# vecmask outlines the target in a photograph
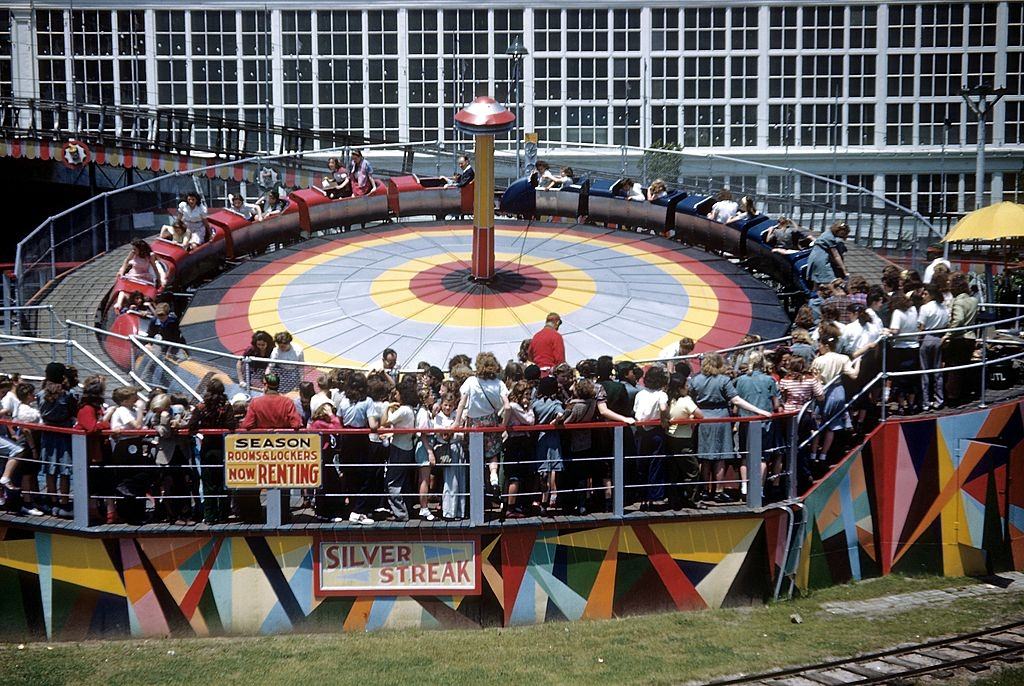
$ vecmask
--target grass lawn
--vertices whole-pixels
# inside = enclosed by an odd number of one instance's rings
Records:
[[[458,684],[574,684],[673,683],[819,660],[977,628],[1024,616],[1024,592],[959,599],[949,604],[872,618],[828,615],[819,609],[822,602],[866,599],[899,593],[977,583],[969,579],[889,577],[820,591],[799,600],[762,607],[666,614],[616,620],[549,624],[533,627],[471,631],[399,631],[362,634],[302,635],[248,638],[160,639],[24,645],[0,644],[5,684],[212,684],[302,684],[353,683],[365,686],[381,683],[452,686]],[[801,614],[801,625],[789,621],[792,613]]]

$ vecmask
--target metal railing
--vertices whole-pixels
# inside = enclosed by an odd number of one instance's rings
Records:
[[[793,437],[793,414],[778,414],[769,419],[750,417],[677,421],[673,424],[688,425],[696,432],[701,424],[726,423],[748,433],[744,450],[718,455],[643,449],[639,440],[631,445],[631,431],[661,431],[662,421],[641,422],[631,425],[609,422],[570,425],[514,426],[516,432],[610,432],[609,455],[565,452],[562,466],[545,466],[542,459],[501,461],[506,487],[497,491],[486,483],[485,433],[506,432],[506,427],[463,427],[448,429],[365,429],[301,430],[297,432],[341,437],[341,449],[325,451],[320,460],[321,472],[335,470],[338,475],[308,493],[320,521],[338,523],[344,518],[322,513],[365,510],[387,499],[393,515],[404,521],[402,502],[436,502],[442,494],[423,490],[412,478],[424,465],[395,461],[379,448],[368,450],[366,439],[356,443],[360,450],[346,449],[345,437],[392,437],[407,434],[445,437],[464,446],[463,456],[450,463],[429,466],[448,481],[451,472],[460,472],[444,495],[457,501],[454,518],[472,527],[505,520],[510,508],[501,504],[513,499],[544,499],[552,507],[569,499],[583,504],[604,490],[610,495],[606,515],[617,520],[643,511],[659,492],[670,502],[654,503],[666,511],[697,507],[689,495],[682,507],[673,504],[678,489],[743,492],[735,507],[756,511],[764,506],[762,462],[769,459],[766,476],[778,484],[775,500],[787,502],[796,496],[794,443],[788,439],[766,447],[762,441],[768,421],[779,425],[779,436]],[[226,491],[223,458],[218,462],[204,461],[201,441],[242,430],[200,429],[195,436],[183,430],[169,440],[178,441],[183,453],[166,465],[155,462],[154,431],[147,429],[87,433],[79,429],[0,420],[11,433],[55,434],[71,443],[70,485],[66,498],[52,489],[12,491],[8,497],[18,497],[26,509],[52,510],[49,498],[63,498],[73,505],[72,529],[87,529],[99,525],[97,506],[116,507],[117,501],[149,502],[151,506],[180,511],[176,502],[195,511],[217,501],[246,500],[249,510],[246,523],[260,523],[275,529],[287,523],[292,512],[287,499],[294,489],[265,488],[265,512],[254,522],[256,490]],[[679,460],[718,459],[734,463],[739,474],[727,479],[680,478],[662,470]],[[114,457],[97,463],[89,461],[89,443],[112,440]],[[28,451],[13,456],[21,462],[51,470],[56,466]],[[553,490],[544,487],[549,470],[560,473]],[[603,464],[599,484],[593,480],[594,464]],[[130,464],[118,463],[117,454],[131,455]],[[122,441],[135,448],[121,453],[117,447]],[[519,483],[517,492],[507,487],[510,483]]]
[[[311,149],[364,145],[383,141],[329,129],[315,130],[219,117],[186,108],[151,106],[133,106],[5,97],[0,99],[0,135],[15,138],[46,138],[63,141],[71,137],[86,143],[187,154],[198,151],[225,157],[241,157],[276,148],[279,154]]]
[[[1014,324],[1019,330],[1024,314],[994,321],[953,328],[947,328],[892,335],[884,335],[877,340],[881,348],[881,371],[864,383],[852,398],[848,398],[843,407],[827,417],[822,417],[820,424],[826,428],[833,421],[847,413],[865,397],[878,388],[883,388],[890,379],[917,377],[921,378],[927,375],[961,373],[971,370],[979,370],[978,391],[979,408],[987,407],[988,376],[991,366],[1024,358],[1024,350],[989,360],[988,349],[991,344],[1008,344],[1013,342],[1024,346],[1024,340],[1012,341],[990,340],[988,330]],[[982,358],[978,361],[965,364],[910,370],[889,370],[890,345],[896,340],[920,339],[926,336],[942,336],[953,333],[962,333],[980,331],[981,335],[976,344]],[[797,445],[798,450],[804,450],[824,433],[825,428],[817,428]],[[807,412],[813,412],[815,401],[811,400],[802,407],[798,416],[799,422]],[[888,417],[888,402],[883,398],[880,404],[880,420],[884,422]],[[1015,308],[1019,306],[991,303],[983,303],[978,308]],[[844,382],[841,374],[825,388],[826,393],[832,386]]]
[[[795,168],[712,153],[596,144],[545,142],[538,156],[568,156],[577,175],[610,178],[631,177],[645,185],[658,176],[669,185],[713,194],[723,187],[729,187],[734,196],[749,195],[758,200],[758,207],[768,214],[785,214],[803,227],[824,230],[835,220],[842,219],[850,223],[852,240],[872,248],[911,252],[911,258],[916,261],[920,239],[939,240],[943,234],[922,214],[868,188]],[[619,151],[619,166],[610,174],[607,166],[590,169],[587,154],[597,152]],[[773,177],[790,181],[784,193],[770,193],[768,179]],[[755,186],[746,185],[744,177],[755,176]]]
[[[786,213],[808,227],[826,228],[835,218],[850,221],[853,239],[864,246],[915,250],[918,236],[935,236],[935,229],[922,215],[864,188],[800,170],[731,157],[645,148],[630,148],[578,143],[568,144],[547,143],[542,153],[570,159],[583,155],[589,168],[581,173],[611,177],[630,175],[645,182],[651,179],[651,155],[670,155],[682,169],[691,161],[708,166],[708,175],[677,176],[674,183],[690,190],[712,192],[725,184],[742,193],[772,200],[761,209],[770,213]],[[268,166],[284,170],[321,171],[329,154],[346,154],[347,146],[289,154],[257,155],[166,174],[97,195],[47,219],[17,244],[14,285],[6,295],[8,305],[28,304],[45,283],[57,277],[59,264],[80,262],[129,242],[132,238],[154,234],[183,191],[183,184],[202,193],[212,209],[215,200],[239,191],[242,182],[253,184],[261,169]],[[446,140],[433,143],[386,143],[363,145],[379,174],[420,172],[428,175],[451,173],[456,155],[468,147],[465,140]],[[844,203],[822,203],[815,193],[794,192],[791,196],[770,196],[767,192],[767,177],[773,174],[788,174],[807,179],[809,186],[828,188],[832,196],[845,198]],[[495,154],[496,177],[507,182],[518,176],[514,150],[500,150]],[[243,168],[243,182],[217,177],[227,167]],[[759,179],[757,188],[741,187],[740,181],[751,174]]]

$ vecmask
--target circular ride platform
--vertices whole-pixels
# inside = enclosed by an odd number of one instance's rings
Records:
[[[663,349],[685,335],[697,341],[697,352],[736,345],[747,332],[770,338],[784,335],[791,324],[773,291],[726,259],[664,239],[622,231],[569,223],[498,222],[495,229],[496,275],[487,282],[474,281],[470,271],[472,224],[465,222],[391,223],[327,237],[315,238],[251,259],[198,290],[183,321],[182,329],[190,344],[239,354],[247,348],[253,330],[289,331],[304,350],[306,362],[361,367],[375,367],[384,348],[395,348],[403,366],[425,360],[442,367],[457,353],[494,352],[499,360],[515,359],[522,342],[543,327],[546,315],[553,310],[562,316],[567,358],[577,360],[605,355],[634,360],[657,358]]]

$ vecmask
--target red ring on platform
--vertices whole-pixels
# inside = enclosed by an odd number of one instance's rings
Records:
[[[426,303],[451,306],[454,298],[458,298],[460,307],[480,309],[504,309],[510,306],[510,301],[517,306],[540,300],[554,293],[558,286],[558,278],[543,270],[527,264],[519,265],[509,263],[497,265],[494,278],[489,282],[474,282],[470,280],[472,272],[464,263],[454,261],[434,266],[416,274],[409,282],[409,291],[420,300]]]

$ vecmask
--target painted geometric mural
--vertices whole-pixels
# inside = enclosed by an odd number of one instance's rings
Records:
[[[488,530],[478,539],[480,594],[445,596],[424,592],[405,595],[319,595],[314,591],[316,539],[310,535],[238,535],[99,537],[0,527],[0,638],[69,640],[107,636],[262,634],[302,631],[365,631],[386,628],[432,628],[510,626],[564,620],[597,619],[668,610],[689,610],[761,603],[771,598],[783,569],[801,590],[896,572],[963,575],[1024,568],[1024,403],[1012,403],[964,414],[890,422],[880,428],[794,506],[738,516],[710,513],[691,518],[584,527],[560,524]],[[402,532],[439,550],[470,530]],[[352,544],[388,540],[378,531],[345,532]]]
[[[851,455],[805,497],[806,517],[796,578],[799,588],[811,588],[893,572],[941,574],[951,576],[982,574],[1024,566],[1024,404],[1013,403],[956,415],[890,422],[878,429],[858,452]]]
[[[607,618],[651,611],[698,609],[761,603],[769,598],[785,546],[784,514],[777,511],[765,515],[695,520],[579,529],[515,529],[483,538],[481,549],[482,594],[477,596],[397,596],[317,597],[313,585],[313,536],[213,536],[98,539],[9,528],[0,531],[0,584],[8,591],[0,595],[0,615],[5,619],[0,636],[62,640],[104,636],[193,636],[319,631],[504,626],[589,618]]]

